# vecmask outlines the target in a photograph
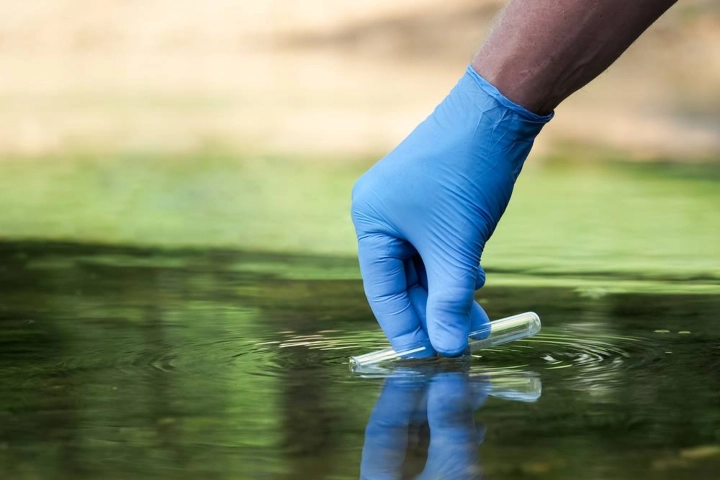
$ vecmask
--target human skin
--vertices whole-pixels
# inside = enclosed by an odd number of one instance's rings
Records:
[[[470,63],[475,70],[509,99],[535,113],[543,114],[551,112],[565,99],[591,81],[606,69],[658,18],[677,0],[511,0],[498,17],[489,37]]]
[[[352,217],[358,239],[358,255],[366,294],[376,318],[396,351],[422,351],[415,356],[460,356],[467,350],[467,334],[487,320],[487,316],[474,299],[474,291],[482,287],[486,277],[480,264],[482,253],[509,201],[518,175],[537,135],[552,116],[551,112],[561,101],[605,70],[644,30],[675,2],[668,0],[511,0],[463,77],[432,114],[401,143],[360,178],[353,187]]]

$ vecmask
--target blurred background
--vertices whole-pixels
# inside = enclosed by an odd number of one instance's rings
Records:
[[[262,2],[163,0],[33,0],[0,8],[0,238],[53,239],[88,242],[174,246],[218,246],[245,249],[354,255],[355,244],[348,213],[351,184],[366,168],[399,142],[449,92],[487,32],[502,2],[489,0],[303,1],[274,0]],[[684,0],[652,27],[608,72],[564,103],[538,140],[511,207],[487,252],[489,266],[592,263],[599,267],[621,254],[616,266],[658,260],[664,269],[670,253],[681,255],[678,268],[699,267],[718,254],[719,220],[709,206],[720,204],[716,186],[720,146],[720,5],[714,0]],[[644,165],[630,170],[607,165],[628,162]]]
[[[386,346],[363,295],[349,210],[352,183],[420,123],[453,86],[487,33],[502,2],[487,0],[204,0],[27,0],[0,4],[0,476],[19,479],[357,478],[366,424],[384,379],[351,378],[345,357]],[[543,317],[543,333],[534,339],[484,353],[472,368],[495,382],[508,370],[542,375],[543,399],[529,404],[490,398],[477,418],[488,425],[482,468],[495,479],[632,479],[716,478],[720,463],[720,329],[720,32],[720,3],[716,0],[681,0],[599,79],[564,103],[538,139],[507,210],[482,258],[489,282],[476,296],[493,319],[532,309]]]

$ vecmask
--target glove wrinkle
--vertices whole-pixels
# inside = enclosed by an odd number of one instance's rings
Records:
[[[480,263],[483,251],[507,206],[515,183],[536,136],[551,117],[537,115],[510,101],[469,67],[464,76],[428,118],[424,121],[397,147],[362,176],[354,188],[352,214],[359,244],[359,257],[367,298],[375,315],[394,348],[401,349],[424,342],[430,352],[450,356],[460,355],[466,348],[468,331],[488,319],[474,299],[474,291],[485,284],[485,275]],[[415,276],[408,275],[410,266],[416,269]]]

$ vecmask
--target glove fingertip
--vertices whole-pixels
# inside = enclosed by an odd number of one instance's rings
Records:
[[[441,355],[447,357],[455,357],[462,356],[466,351],[468,347],[468,328],[462,327],[444,325],[440,328],[431,329],[431,341],[434,349]]]
[[[478,302],[474,301],[472,306],[470,318],[470,333],[478,330],[491,321],[487,314]]]
[[[475,282],[475,290],[479,290],[480,289],[485,285],[486,281],[486,275],[481,265],[478,265],[477,270],[477,272]]]

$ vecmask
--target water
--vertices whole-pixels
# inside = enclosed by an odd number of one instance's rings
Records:
[[[167,250],[33,242],[0,242],[0,476],[15,479],[125,479],[130,478],[333,479],[380,478],[607,479],[715,479],[720,469],[720,284],[716,278],[643,277],[653,289],[609,289],[602,285],[627,283],[627,276],[607,273],[595,284],[579,277],[527,282],[528,273],[489,272],[489,285],[477,296],[493,319],[533,309],[543,319],[543,332],[533,339],[482,352],[471,364],[454,362],[397,370],[389,376],[355,377],[349,372],[345,357],[386,346],[366,304],[353,259],[345,257],[294,256],[220,250]]]

